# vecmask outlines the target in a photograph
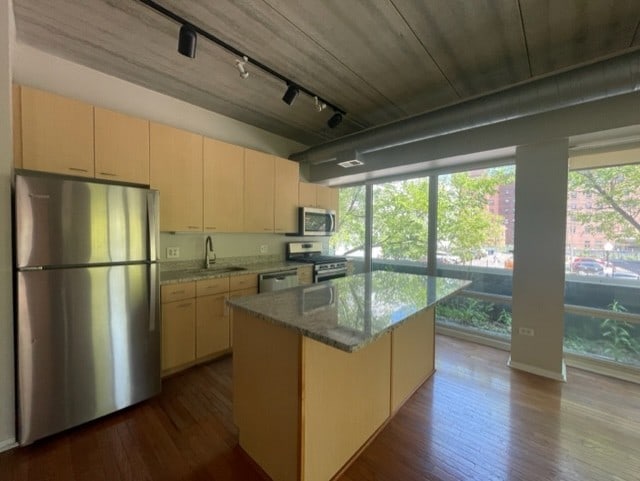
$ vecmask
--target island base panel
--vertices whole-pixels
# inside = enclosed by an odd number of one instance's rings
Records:
[[[392,354],[391,369],[391,412],[395,413],[407,400],[434,372],[435,336],[435,308],[429,308],[417,314],[392,331],[392,339],[391,350]]]
[[[235,308],[234,313],[234,353],[233,357],[234,387],[233,401],[234,417],[239,430],[239,443],[244,450],[273,480],[290,481],[299,479],[300,425],[300,336],[292,331],[266,322]]]
[[[303,338],[303,418],[302,467],[305,481],[325,481],[331,479],[376,432],[390,415],[390,372],[391,334],[386,334],[373,343],[353,353],[344,352],[308,338]]]

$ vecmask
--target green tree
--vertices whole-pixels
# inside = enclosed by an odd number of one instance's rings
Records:
[[[487,198],[496,193],[499,186],[511,183],[513,179],[513,168],[503,168],[499,169],[491,169],[479,175],[473,175],[467,172],[440,177],[438,199],[438,246],[460,257],[464,263],[472,260],[478,249],[488,245],[495,244],[495,240],[501,236],[503,231],[503,217],[492,213],[487,210]]]
[[[604,168],[574,171],[569,173],[569,192],[581,192],[592,195],[592,209],[572,214],[575,220],[593,229],[603,233],[609,239],[613,241],[633,241],[637,242],[640,237],[640,165],[636,164]]]

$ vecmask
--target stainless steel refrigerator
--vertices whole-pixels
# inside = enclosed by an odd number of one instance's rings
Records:
[[[160,391],[160,334],[158,294],[158,195],[156,191],[134,187],[35,175],[18,174],[15,183],[15,231],[17,338],[18,435],[20,444],[29,444],[35,440],[110,413],[148,398]]]

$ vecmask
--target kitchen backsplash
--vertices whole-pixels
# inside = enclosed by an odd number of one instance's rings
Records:
[[[268,262],[284,259],[287,242],[305,240],[321,241],[325,250],[328,250],[329,238],[325,237],[316,238],[288,236],[277,234],[256,234],[244,233],[230,234],[174,233],[160,232],[160,260],[164,263],[183,262],[204,260],[205,254],[205,242],[207,235],[211,235],[213,243],[213,250],[222,263],[237,262],[237,258],[246,258],[250,257],[255,259],[244,259],[248,262]],[[178,247],[179,257],[168,257],[168,249]]]

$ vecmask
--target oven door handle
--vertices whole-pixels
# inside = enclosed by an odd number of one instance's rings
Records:
[[[337,269],[317,270],[316,269],[315,274],[320,276],[337,274],[342,273],[346,273],[347,269],[345,268],[337,268]]]

